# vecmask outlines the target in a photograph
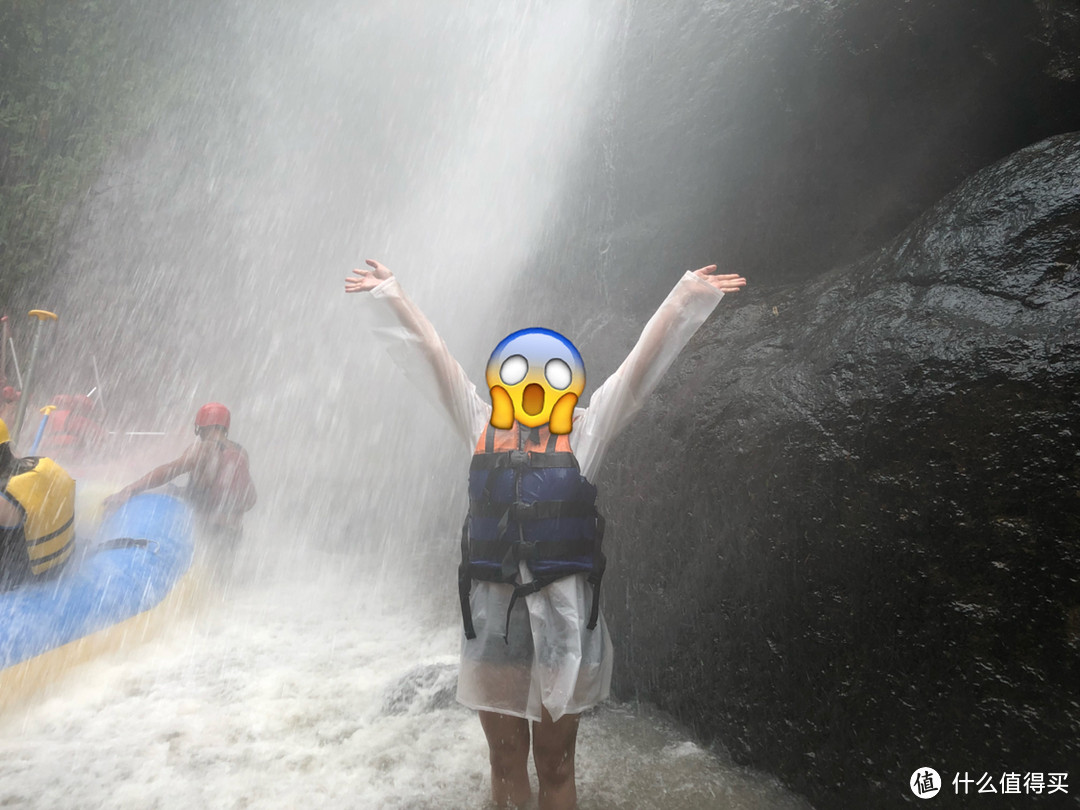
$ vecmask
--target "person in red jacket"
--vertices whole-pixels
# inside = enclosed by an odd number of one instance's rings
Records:
[[[195,419],[196,441],[177,458],[159,466],[103,501],[107,511],[116,508],[138,493],[161,486],[184,474],[190,475],[185,496],[195,510],[202,532],[227,545],[235,545],[242,536],[242,516],[256,504],[257,495],[250,473],[247,453],[239,444],[227,438],[232,416],[222,403],[212,402],[200,407]]]
[[[87,395],[56,395],[49,404],[54,407],[45,425],[38,454],[60,458],[66,461],[75,462],[91,459],[98,455],[108,439],[108,433],[93,417],[94,401]]]

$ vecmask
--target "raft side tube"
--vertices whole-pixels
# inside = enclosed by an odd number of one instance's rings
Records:
[[[190,508],[176,497],[148,492],[135,496],[104,520],[96,539],[86,544],[56,579],[32,583],[0,595],[0,671],[92,635],[159,606],[190,569],[193,557],[192,518]]]

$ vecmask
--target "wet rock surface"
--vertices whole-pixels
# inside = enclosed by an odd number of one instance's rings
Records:
[[[457,666],[450,664],[423,664],[412,669],[391,685],[384,692],[379,714],[394,715],[430,712],[439,709],[443,709],[456,705],[455,700],[457,677]]]
[[[775,283],[809,279],[880,248],[966,178],[1019,149],[1056,134],[1080,130],[1080,19],[1075,3],[1015,0],[987,3],[976,0],[844,0],[721,2],[631,3],[621,39],[612,50],[610,80],[600,100],[601,115],[571,189],[549,225],[555,237],[536,261],[538,290],[547,293],[553,272],[567,275],[560,283],[588,300],[605,292],[604,309],[628,307],[645,318],[670,287],[672,270],[714,262]]]
[[[724,301],[611,454],[600,483],[610,524],[604,606],[616,640],[616,693],[656,702],[743,761],[775,772],[820,808],[889,807],[916,800],[905,784],[914,770],[927,764],[942,773],[1078,771],[1080,751],[1080,455],[1080,133],[1042,141],[973,176],[877,253],[802,285],[754,289]]]

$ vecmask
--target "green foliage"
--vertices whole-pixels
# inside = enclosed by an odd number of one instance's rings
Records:
[[[106,156],[118,143],[147,124],[145,105],[140,104],[153,73],[150,55],[138,36],[139,7],[127,0],[0,0],[0,300],[5,306],[45,283],[70,228],[74,204],[90,187]]]

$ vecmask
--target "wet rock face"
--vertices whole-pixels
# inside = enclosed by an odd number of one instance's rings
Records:
[[[600,483],[610,521],[604,607],[616,639],[616,694],[652,700],[731,749],[736,759],[769,769],[824,808],[896,806],[913,799],[905,779],[922,764],[947,772],[1075,771],[1080,757],[1080,395],[1080,133],[1043,141],[972,177],[878,253],[803,285],[752,291],[725,300],[696,337],[643,414],[613,450]]]
[[[422,664],[409,671],[385,690],[379,712],[384,715],[397,715],[415,713],[422,714],[455,706],[455,697],[458,669],[455,665],[445,664]]]
[[[558,210],[558,229],[567,237],[536,260],[546,277],[564,267],[584,298],[604,286],[615,290],[604,306],[629,306],[645,317],[670,288],[672,271],[713,261],[774,283],[809,279],[879,248],[970,175],[1024,147],[1053,135],[1080,129],[1080,17],[1075,4],[1040,0],[845,0],[718,2],[675,0],[663,3],[631,3],[623,41],[614,50],[610,84],[599,103],[606,112],[578,175],[578,186]],[[602,279],[589,275],[597,261]],[[595,253],[581,248],[597,240]]]

